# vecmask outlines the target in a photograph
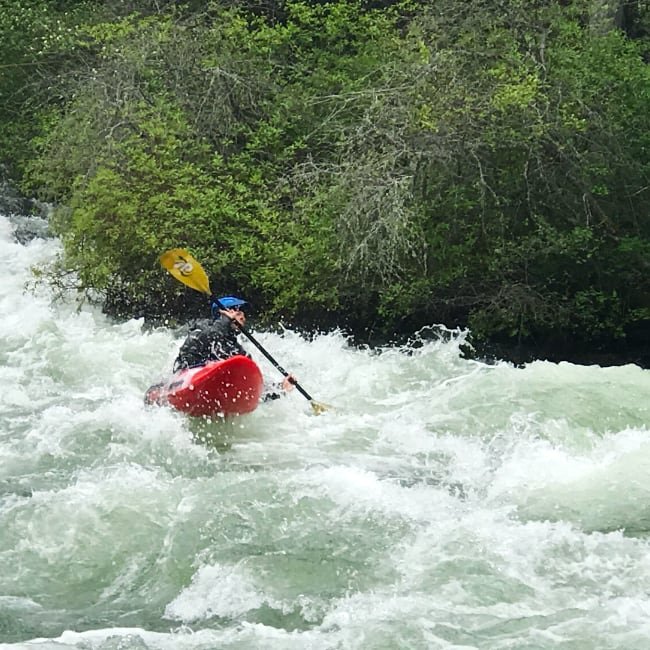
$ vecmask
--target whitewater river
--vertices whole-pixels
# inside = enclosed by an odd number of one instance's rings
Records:
[[[0,296],[0,649],[79,650],[301,650],[482,648],[640,649],[650,647],[650,372],[631,365],[608,368],[537,362],[520,369],[506,363],[489,365],[461,358],[462,332],[409,349],[356,350],[341,333],[322,335],[310,343],[289,330],[284,335],[256,333],[268,349],[318,399],[336,408],[317,418],[297,391],[231,423],[193,421],[168,409],[143,406],[142,393],[170,367],[181,340],[169,329],[146,331],[140,321],[114,323],[95,309],[54,302],[47,286],[25,293],[31,266],[53,259],[60,245],[54,240],[15,241],[12,222],[0,216],[0,254],[4,260]],[[275,380],[278,372],[261,360],[264,373]]]

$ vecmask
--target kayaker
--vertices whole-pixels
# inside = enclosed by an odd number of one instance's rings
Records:
[[[243,299],[233,296],[223,296],[214,301],[211,308],[213,320],[205,320],[197,322],[194,328],[190,331],[181,347],[173,367],[174,372],[186,368],[201,366],[210,361],[224,360],[239,355],[250,356],[237,340],[237,336],[240,331],[238,325],[244,326],[246,322],[246,314],[244,310],[248,303]],[[293,389],[295,378],[290,373],[284,380],[267,388],[262,398],[265,401],[281,397],[280,391],[287,393]]]

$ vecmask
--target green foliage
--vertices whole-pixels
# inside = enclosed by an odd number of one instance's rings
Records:
[[[376,6],[350,0],[315,2],[289,0],[254,10],[242,3],[140,3],[89,3],[76,10],[61,2],[57,11],[40,3],[11,1],[20,19],[0,18],[4,52],[9,62],[33,61],[47,78],[47,92],[29,87],[19,65],[0,81],[1,89],[13,92],[22,117],[5,111],[4,143],[23,144],[14,160],[26,186],[61,205],[54,223],[65,245],[65,266],[77,269],[82,287],[103,291],[112,310],[129,313],[168,307],[184,289],[162,278],[155,259],[165,247],[186,246],[204,262],[216,289],[244,291],[268,317],[373,327],[387,333],[440,321],[470,325],[477,337],[615,339],[650,315],[648,192],[650,172],[650,73],[644,59],[646,13],[640,10],[627,18],[640,40],[597,22],[589,2],[388,2]],[[44,52],[57,51],[56,65]]]
[[[431,259],[427,297],[440,312],[446,305],[467,313],[473,330],[479,335],[544,336],[592,338],[598,333],[618,337],[633,317],[630,307],[632,296],[609,266],[618,236],[633,226],[638,235],[646,202],[648,171],[645,154],[649,114],[640,107],[648,89],[648,72],[637,47],[615,31],[597,35],[584,27],[580,20],[554,6],[531,9],[523,16],[514,2],[507,13],[496,13],[477,7],[461,21],[457,12],[451,24],[445,24],[445,12],[432,12],[416,19],[412,33],[420,61],[424,43],[431,55],[431,77],[417,89],[415,113],[433,148],[419,150],[420,178],[415,177],[421,200],[427,207],[428,232],[445,234],[429,241],[464,247],[451,256],[439,253]],[[449,39],[464,45],[462,49],[443,49]],[[442,278],[450,279],[445,288],[439,284]]]
[[[6,166],[15,174],[20,175],[27,160],[34,155],[29,141],[39,134],[41,123],[40,112],[59,102],[59,96],[50,86],[51,77],[57,74],[66,67],[75,48],[74,32],[76,23],[90,10],[86,2],[73,2],[44,3],[38,0],[3,0],[0,12],[0,103],[0,165]]]

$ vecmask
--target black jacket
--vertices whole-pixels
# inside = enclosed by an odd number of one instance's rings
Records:
[[[249,356],[237,340],[237,332],[234,328],[231,320],[224,316],[214,321],[199,321],[191,330],[181,347],[174,364],[174,371],[184,368],[188,368],[203,365],[209,361],[224,360],[236,355]]]

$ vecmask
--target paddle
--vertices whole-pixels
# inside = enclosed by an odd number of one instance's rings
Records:
[[[187,250],[178,248],[167,251],[160,256],[160,263],[168,272],[185,285],[200,292],[212,297],[208,278],[202,267]],[[233,321],[239,329],[261,352],[284,377],[289,377],[289,374],[252,335],[245,327],[236,321]],[[315,414],[320,414],[331,407],[315,401],[295,379],[290,379],[296,388],[309,402]],[[217,298],[216,302],[220,308],[225,309]]]

